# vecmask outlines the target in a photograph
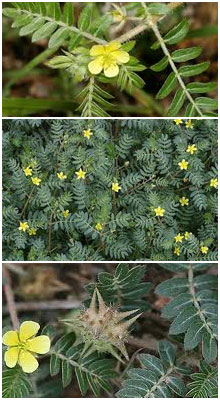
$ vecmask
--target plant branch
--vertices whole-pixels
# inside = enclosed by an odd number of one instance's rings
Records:
[[[30,193],[24,206],[21,213],[21,217],[23,217],[23,216],[30,201],[32,195],[35,188],[35,187],[34,185]]]
[[[11,320],[12,324],[14,330],[17,330],[19,326],[19,322],[18,318],[15,304],[14,299],[14,294],[12,288],[11,281],[11,277],[9,272],[7,268],[7,265],[3,265],[3,271],[4,287],[5,295],[7,303],[7,305]]]

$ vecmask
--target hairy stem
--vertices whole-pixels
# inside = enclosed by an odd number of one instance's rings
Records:
[[[149,25],[152,29],[157,39],[158,40],[163,51],[165,56],[167,56],[170,65],[172,69],[175,74],[178,81],[186,96],[197,112],[200,116],[203,116],[203,114],[199,107],[198,107],[194,101],[194,100],[188,91],[183,80],[182,79],[174,62],[173,61],[168,49],[162,37],[156,24],[153,23],[152,19],[148,17],[148,21]]]
[[[154,391],[156,391],[158,387],[159,387],[162,382],[166,382],[167,377],[174,371],[174,367],[172,365],[167,371],[165,375],[164,375],[154,384],[150,390],[148,390],[148,391],[144,397],[147,398],[155,397],[154,396]]]
[[[11,320],[12,324],[14,330],[17,330],[19,326],[19,322],[18,318],[15,304],[14,299],[14,294],[12,288],[11,281],[11,277],[9,272],[7,268],[7,265],[3,265],[3,271],[4,287],[5,295],[7,303],[7,305]]]
[[[213,332],[212,331],[207,323],[206,319],[203,313],[202,312],[200,305],[196,297],[196,293],[193,280],[193,266],[191,263],[188,268],[188,275],[189,287],[189,291],[192,297],[194,306],[197,310],[200,318],[203,323],[205,328],[212,338],[214,338]]]

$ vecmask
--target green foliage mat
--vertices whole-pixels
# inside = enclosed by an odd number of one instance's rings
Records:
[[[186,120],[178,125],[172,120],[102,120],[3,120],[3,244],[4,260],[167,260],[217,260],[217,188],[210,185],[212,179],[217,183],[217,120],[192,120],[193,128],[187,128]],[[85,179],[77,179],[76,172],[82,169],[85,173]],[[83,135],[83,130],[91,129],[92,135],[89,139]],[[160,206],[164,211],[163,216],[157,216],[155,211]],[[188,162],[187,169],[181,169],[179,165],[184,160]],[[120,188],[118,192],[112,190],[112,183],[118,183]],[[26,223],[30,229],[19,230],[20,223]],[[184,196],[188,201],[188,205],[181,206],[180,201]],[[25,176],[24,170],[28,166],[31,170],[32,175]],[[194,144],[196,149],[192,154],[186,150]],[[40,178],[39,185],[33,184],[32,178]],[[67,178],[60,180],[58,175],[61,171]]]

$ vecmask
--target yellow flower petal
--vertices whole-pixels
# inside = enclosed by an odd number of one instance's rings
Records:
[[[130,57],[128,53],[122,50],[117,50],[119,51],[115,51],[111,54],[114,58],[117,63],[126,63],[128,62]]]
[[[35,335],[39,331],[40,327],[41,326],[37,323],[33,321],[26,321],[22,323],[20,327],[19,334],[20,341],[23,341],[28,339]]]
[[[99,56],[104,54],[105,50],[103,45],[94,45],[90,50],[90,56],[94,57]]]
[[[119,72],[119,68],[117,64],[113,63],[110,64],[106,63],[105,62],[104,69],[104,74],[105,76],[110,78],[113,77],[117,76]]]
[[[37,369],[39,365],[37,360],[36,359],[31,353],[27,351],[21,350],[19,354],[19,364],[24,372],[28,373],[32,373],[33,372]]]
[[[99,56],[88,64],[88,68],[90,72],[91,73],[95,75],[100,73],[101,72],[103,68],[103,64],[104,60],[103,56]]]
[[[26,347],[29,351],[40,354],[45,354],[49,351],[50,347],[50,341],[49,337],[45,335],[40,335],[42,336],[39,336],[29,340],[27,343]]]
[[[105,48],[107,53],[108,52],[112,52],[119,49],[120,47],[121,49],[121,43],[116,41],[114,41],[110,42]]]
[[[7,366],[7,367],[12,368],[17,364],[19,355],[19,351],[20,351],[18,347],[13,347],[11,348],[5,352],[4,359]]]
[[[19,340],[18,333],[15,331],[9,331],[5,333],[2,340],[4,345],[9,346],[17,346],[19,344]]]

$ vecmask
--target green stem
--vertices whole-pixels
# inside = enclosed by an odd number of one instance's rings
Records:
[[[157,39],[158,40],[163,51],[165,56],[167,56],[170,65],[172,69],[175,74],[178,81],[186,96],[197,112],[200,116],[203,116],[203,113],[194,101],[194,100],[188,91],[183,80],[182,79],[174,62],[173,61],[168,49],[161,35],[157,26],[157,24],[154,24],[150,17],[148,17],[148,21],[149,25],[152,29]]]
[[[144,397],[147,398],[155,397],[154,396],[154,391],[158,389],[157,388],[162,384],[160,383],[166,382],[168,376],[174,371],[174,367],[172,365],[167,371],[165,375],[164,375],[154,384],[150,390],[148,390],[148,391]]]

